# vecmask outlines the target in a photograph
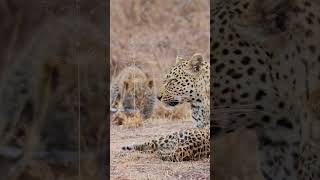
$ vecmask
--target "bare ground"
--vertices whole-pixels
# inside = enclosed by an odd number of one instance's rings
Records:
[[[192,127],[192,122],[185,120],[178,121],[158,120],[151,120],[151,121],[144,123],[142,127],[128,129],[121,126],[111,126],[111,143],[110,141],[111,149],[111,170],[110,168],[111,175],[111,179],[122,180],[130,180],[137,179],[141,180],[148,179],[163,179],[167,180],[174,179],[186,179],[190,180],[195,179],[200,180],[205,179],[209,179],[210,171],[210,162],[208,158],[200,161],[176,162],[168,162],[158,159],[155,154],[144,154],[137,152],[132,152],[124,151],[120,148],[124,145],[127,145],[135,143],[141,143],[151,139],[162,135],[166,135],[172,132],[185,128]]]

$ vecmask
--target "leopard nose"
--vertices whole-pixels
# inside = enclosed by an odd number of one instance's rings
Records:
[[[161,100],[162,96],[158,95],[157,98],[159,100]]]

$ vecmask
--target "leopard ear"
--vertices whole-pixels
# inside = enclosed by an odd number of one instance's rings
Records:
[[[145,82],[146,87],[153,88],[153,84],[154,86],[153,81],[153,80],[151,76],[150,77],[149,73],[146,73],[146,76],[147,78]]]
[[[176,59],[176,64],[177,64],[183,61],[184,60],[181,56],[177,56]]]
[[[190,68],[193,72],[197,72],[201,70],[205,63],[204,62],[203,56],[201,54],[197,53],[196,53],[191,57],[190,61],[189,66],[190,64]]]
[[[152,79],[147,79],[146,84],[147,87],[152,88],[153,88],[154,84]]]

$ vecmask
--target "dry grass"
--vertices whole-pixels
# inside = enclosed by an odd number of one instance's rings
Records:
[[[110,20],[111,25],[110,34],[111,40],[110,44],[111,48],[111,75],[113,76],[118,73],[121,69],[131,64],[135,64],[153,77],[157,88],[160,83],[165,72],[175,61],[176,55],[189,56],[197,52],[202,53],[208,60],[209,56],[209,4],[209,0],[194,0],[190,1],[172,0],[156,1],[158,0],[111,0],[111,16]]]
[[[111,169],[111,179],[117,179],[122,180],[126,179],[130,180],[137,179],[141,180],[148,179],[209,179],[209,159],[205,159],[200,161],[178,162],[168,162],[158,159],[155,154],[143,154],[136,152],[132,152],[122,151],[121,147],[124,145],[128,145],[134,143],[141,143],[152,138],[167,134],[180,129],[189,127],[193,124],[189,121],[180,121],[168,122],[168,120],[162,120],[159,119],[144,123],[142,127],[138,128],[127,129],[121,126],[112,126],[111,129]]]
[[[115,77],[122,69],[133,64],[139,67],[153,78],[155,87],[154,89],[158,89],[160,84],[167,69],[175,63],[175,59],[176,55],[188,57],[197,52],[202,53],[208,60],[209,56],[209,1],[205,0],[197,1],[193,0],[189,1],[173,0],[158,1],[154,0],[111,0],[111,45],[111,79]],[[174,120],[179,119],[185,119],[190,117],[190,109],[188,105],[183,105],[169,111],[164,108],[163,105],[157,102],[155,108],[153,118],[168,119]]]
[[[150,75],[154,80],[155,90],[157,90],[167,69],[174,64],[176,56],[190,57],[195,52],[201,53],[209,60],[209,15],[209,0],[165,0],[161,1],[153,0],[111,0],[111,78],[115,76],[120,70],[129,65],[134,64]],[[111,125],[111,141],[110,139],[111,153],[111,179],[209,179],[210,167],[209,158],[201,161],[179,162],[165,162],[158,159],[155,155],[127,152],[121,150],[121,146],[135,143],[139,143],[185,128],[192,126],[190,114],[190,108],[187,104],[179,106],[171,110],[165,109],[161,103],[156,102],[152,119],[147,122],[143,122],[141,127],[129,129],[123,126]],[[212,147],[215,155],[213,165],[215,170],[214,177],[218,180],[235,180],[262,179],[258,170],[256,148],[256,138],[254,133],[239,132],[220,139],[213,143],[219,146]]]
[[[155,93],[159,86],[167,69],[175,63],[176,56],[190,57],[193,53],[202,53],[208,60],[209,56],[209,0],[165,0],[161,1],[153,0],[111,0],[111,63],[111,80],[121,70],[125,67],[133,64],[139,67],[154,79]],[[135,128],[126,128],[126,126],[120,126],[112,125],[111,130],[111,175],[112,179],[208,179],[209,175],[209,159],[198,161],[175,163],[162,161],[153,155],[134,153],[126,153],[121,150],[121,146],[135,142],[142,142],[188,127],[192,127],[190,112],[190,107],[187,105],[181,105],[171,110],[165,109],[161,103],[157,102],[154,109],[154,113],[151,119],[147,122],[143,122],[141,127]]]
[[[127,114],[122,112],[118,112],[114,114],[111,119],[112,119],[112,124],[115,125],[122,125],[127,128],[137,128],[141,126],[142,124],[142,118],[140,114],[140,112],[136,112],[132,114]]]

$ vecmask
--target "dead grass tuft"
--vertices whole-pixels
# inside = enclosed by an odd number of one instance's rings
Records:
[[[112,124],[117,125],[122,125],[126,128],[137,128],[141,126],[142,124],[142,118],[139,112],[136,112],[132,114],[126,114],[122,112],[116,112],[112,117]]]
[[[153,116],[154,119],[163,119],[179,121],[189,119],[190,121],[191,117],[191,112],[190,107],[186,104],[180,105],[171,109],[166,108],[162,103],[158,102],[155,106]]]
[[[142,124],[142,118],[139,112],[135,112],[133,115],[128,117],[126,121],[124,121],[123,125],[125,126],[123,127],[130,128],[137,128],[141,126]]]

